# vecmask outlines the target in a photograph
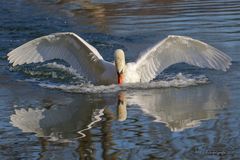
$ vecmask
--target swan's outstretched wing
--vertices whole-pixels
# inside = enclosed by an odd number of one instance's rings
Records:
[[[145,53],[141,54],[139,58],[136,62],[136,67],[137,71],[140,76],[141,82],[147,82],[153,79],[161,72],[168,67],[174,64],[183,62],[203,68],[208,68],[226,71],[231,64],[231,58],[215,48],[205,43],[188,37],[180,36],[169,36],[163,40],[156,45]]]
[[[57,33],[41,37],[28,42],[8,53],[8,59],[10,63],[13,63],[13,66],[24,64],[35,63],[53,59],[63,59],[68,63],[81,74],[88,78],[90,80],[95,81],[95,77],[96,78],[102,74],[105,70],[109,68],[113,68],[114,66],[107,62],[103,60],[103,58],[96,49],[80,37],[73,33],[69,32],[62,33]],[[106,67],[106,64],[110,65],[110,67]]]

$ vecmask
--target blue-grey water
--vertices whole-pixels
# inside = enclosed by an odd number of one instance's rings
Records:
[[[0,159],[133,159],[240,159],[240,80],[240,0],[206,0],[202,1],[194,0],[134,0],[130,1],[72,0],[0,0],[0,7]],[[13,68],[8,62],[6,56],[9,51],[26,42],[35,38],[52,33],[65,31],[75,32],[97,48],[106,60],[113,61],[113,51],[118,48],[125,49],[127,61],[134,61],[139,53],[169,35],[185,35],[201,40],[212,45],[229,55],[233,59],[231,68],[226,72],[208,70],[181,64],[171,67],[159,76],[159,85],[147,86],[142,86],[120,89],[116,86],[104,86],[82,85],[82,81],[70,71],[63,67],[51,67],[45,64],[31,65]]]

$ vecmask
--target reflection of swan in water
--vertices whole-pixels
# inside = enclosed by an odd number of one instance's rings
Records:
[[[120,92],[118,95],[117,111],[117,118],[119,121],[123,121],[127,119],[127,107],[126,109],[127,105],[127,101],[126,101],[124,92]]]
[[[205,86],[182,88],[180,89],[174,88],[134,91],[120,92],[118,96],[117,111],[117,118],[119,121],[123,121],[127,119],[127,105],[137,105],[147,114],[156,118],[156,121],[164,122],[173,131],[180,131],[188,128],[197,126],[201,120],[212,119],[228,102],[228,96],[225,90],[217,88],[215,85],[203,85]],[[75,137],[84,136],[84,131],[92,128],[93,124],[101,120],[101,117],[104,109],[96,106],[104,106],[113,104],[112,98],[109,102],[103,99],[96,101],[86,99],[76,99],[68,105],[60,106],[53,106],[48,109],[42,108],[30,109],[15,109],[15,113],[10,117],[12,125],[19,128],[24,132],[31,132],[35,133],[40,137],[49,137],[53,140],[63,139]]]
[[[201,120],[211,119],[215,117],[218,112],[228,103],[228,97],[226,91],[220,89],[213,85],[204,85],[206,86],[182,88],[180,89],[175,88],[171,88],[158,90],[140,91],[125,93],[125,100],[127,100],[127,105],[136,105],[140,107],[144,112],[155,117],[156,121],[160,121],[166,123],[169,128],[173,131],[179,131],[183,130],[187,128],[195,127],[199,125]]]
[[[101,120],[100,118],[103,114],[103,108],[98,108],[92,103],[87,103],[83,101],[78,101],[74,101],[68,105],[64,106],[54,106],[49,109],[42,108],[42,109],[37,108],[33,109],[32,108],[24,109],[15,109],[15,114],[11,115],[10,119],[13,126],[17,127],[24,132],[31,132],[35,133],[39,137],[49,137],[53,140],[63,139],[73,137],[74,138],[74,134],[78,132],[81,136],[85,136],[83,131],[92,128],[93,124]],[[76,134],[75,136],[78,137],[80,136]]]

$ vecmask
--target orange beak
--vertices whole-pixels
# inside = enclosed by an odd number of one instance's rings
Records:
[[[123,73],[117,73],[118,79],[118,84],[122,84],[124,79]]]

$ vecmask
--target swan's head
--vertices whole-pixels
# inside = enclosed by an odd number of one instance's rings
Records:
[[[117,49],[115,52],[115,63],[118,79],[118,84],[122,84],[124,80],[124,76],[125,60],[125,55],[122,49]]]

